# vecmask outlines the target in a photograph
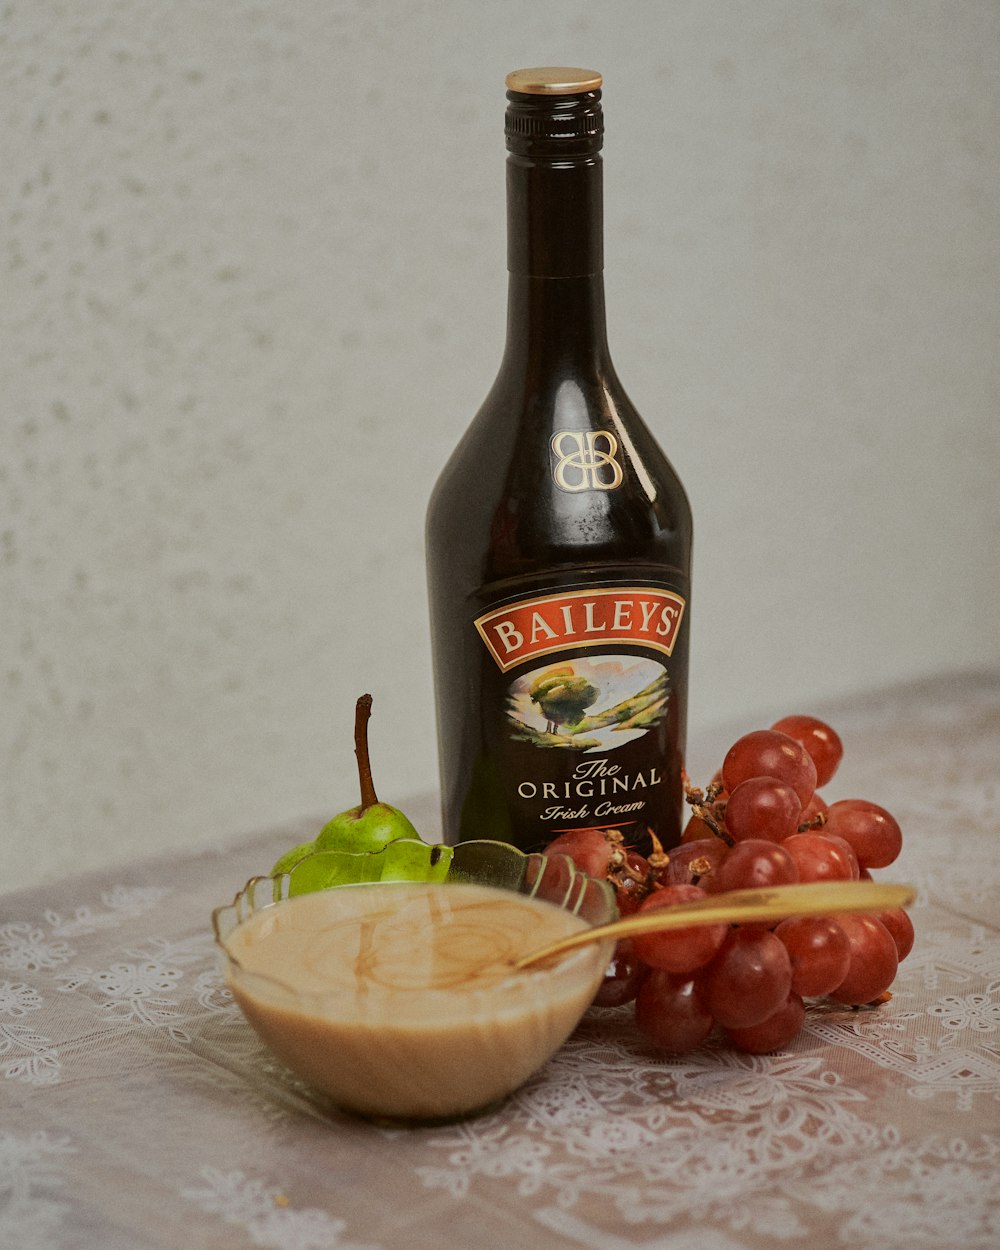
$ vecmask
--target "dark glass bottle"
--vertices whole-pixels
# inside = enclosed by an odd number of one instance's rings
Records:
[[[626,395],[610,360],[606,338],[602,266],[601,77],[589,70],[520,70],[507,77],[507,182],[509,294],[506,347],[495,384],[436,483],[427,518],[427,554],[445,841],[495,837],[535,851],[569,828],[620,828],[628,844],[647,848],[651,830],[667,848],[680,839],[690,617],[691,510],[679,479]]]

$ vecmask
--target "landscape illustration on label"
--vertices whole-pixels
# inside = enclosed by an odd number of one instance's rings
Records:
[[[507,721],[510,738],[540,747],[578,751],[611,750],[647,732],[667,716],[670,694],[668,671],[655,660],[631,655],[581,656],[568,662],[540,667],[518,677],[508,687]]]

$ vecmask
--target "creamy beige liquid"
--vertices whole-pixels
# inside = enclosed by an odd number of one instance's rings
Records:
[[[586,922],[556,906],[507,891],[478,885],[374,884],[302,895],[255,913],[226,939],[225,947],[238,966],[230,965],[229,985],[243,1012],[279,1058],[341,1105],[363,1114],[408,1119],[429,1119],[460,1115],[487,1106],[517,1087],[553,1053],[573,1029],[595,992],[608,958],[609,944],[585,946],[551,968],[514,973],[511,964],[518,956],[586,926]]]

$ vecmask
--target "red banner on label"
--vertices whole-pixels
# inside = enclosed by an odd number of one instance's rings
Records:
[[[644,587],[616,587],[609,589],[567,592],[525,600],[496,609],[478,618],[475,625],[496,663],[504,671],[539,656],[568,649],[603,647],[632,642],[671,655],[676,641],[685,605],[684,599],[670,591]]]

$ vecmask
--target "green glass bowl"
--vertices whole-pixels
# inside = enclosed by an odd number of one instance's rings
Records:
[[[244,966],[229,947],[240,926],[264,910],[278,926],[286,909],[303,905],[320,908],[336,924],[338,902],[375,883],[392,888],[424,882],[431,891],[446,890],[455,884],[492,887],[551,903],[595,927],[617,916],[614,888],[581,872],[566,855],[525,854],[506,843],[480,840],[447,847],[405,838],[372,853],[312,852],[286,873],[252,878],[230,903],[212,912],[215,939],[224,957],[227,982],[241,1008],[260,1037],[284,1064],[349,1112],[382,1122],[408,1125],[448,1122],[492,1109],[540,1068],[572,1032],[601,982],[614,945],[609,941],[587,945],[547,967],[512,973],[496,986],[445,993],[434,989],[421,991],[420,1023],[374,1016],[346,1025],[335,995],[297,987],[292,968],[288,977],[262,974]],[[322,904],[301,896],[319,893],[326,897]]]

